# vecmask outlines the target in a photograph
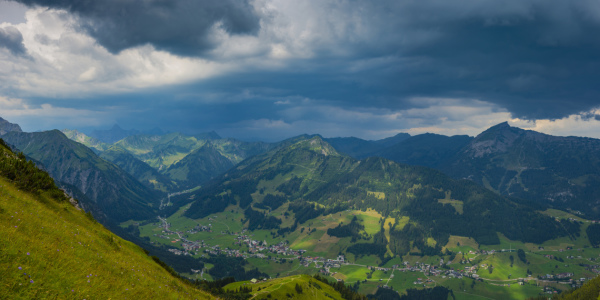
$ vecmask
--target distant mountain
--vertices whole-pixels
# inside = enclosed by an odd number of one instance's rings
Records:
[[[354,137],[348,137],[326,138],[324,140],[331,144],[335,149],[352,157],[357,158],[363,158],[374,155],[376,153],[386,148],[396,144],[410,137],[410,135],[406,133],[400,133],[395,136],[375,141],[365,140]]]
[[[256,155],[261,154],[278,146],[278,143],[273,144],[262,142],[246,142],[234,139],[229,138],[225,139],[210,140],[210,142],[222,155],[226,157],[235,165],[243,160]]]
[[[162,174],[144,162],[138,159],[126,150],[118,146],[112,146],[101,153],[100,157],[115,164],[138,180],[140,182],[150,188],[164,192],[172,191],[178,188],[177,184],[170,178]]]
[[[16,131],[17,132],[22,132],[22,131],[19,125],[11,123],[4,119],[0,117],[0,135],[2,135],[8,132]]]
[[[136,157],[159,171],[163,171],[174,163],[180,160],[194,150],[197,149],[206,143],[206,140],[201,140],[178,133],[171,133],[164,135],[146,135],[142,134],[129,136],[113,144],[126,150]]]
[[[382,147],[388,147],[394,145],[407,139],[411,137],[411,135],[407,133],[398,133],[397,135],[390,137],[378,140],[376,140],[372,141]]]
[[[364,140],[359,138],[353,137],[338,137],[336,138],[325,138],[324,140],[330,144],[338,151],[346,154],[352,157],[359,158],[364,157],[381,149],[382,147],[372,141]]]
[[[64,129],[60,131],[70,139],[80,143],[95,151],[97,154],[109,148],[110,145],[102,142],[95,138],[86,135],[76,130]]]
[[[130,130],[126,130],[122,129],[119,125],[115,124],[111,129],[105,130],[95,130],[90,133],[90,136],[95,138],[105,143],[112,144],[126,137],[140,133],[139,131],[134,129]]]
[[[502,194],[540,202],[557,208],[577,210],[590,217],[600,217],[600,140],[591,138],[571,137],[559,137],[509,126],[508,123],[501,123],[483,132],[462,149],[440,169],[456,178],[468,178]]]
[[[234,164],[231,160],[221,154],[211,143],[208,143],[193,151],[182,159],[169,167],[164,173],[168,177],[178,182],[182,188],[186,189],[195,187],[230,169]]]
[[[400,163],[404,163],[412,165],[418,165],[435,168],[439,168],[442,165],[446,164],[464,147],[474,138],[464,135],[450,137],[436,134],[427,133],[425,134],[417,135],[403,140],[382,150],[373,153],[372,155],[386,158]]]
[[[207,132],[194,135],[195,138],[200,139],[210,140],[223,139],[214,131],[209,131],[211,132]]]
[[[400,164],[381,158],[368,158],[360,161],[340,153],[318,136],[313,136],[247,159],[203,188],[191,194],[181,195],[171,199],[180,205],[194,202],[184,214],[191,219],[201,218],[223,210],[230,205],[238,205],[245,210],[249,229],[278,229],[280,221],[253,211],[257,209],[275,210],[283,205],[288,205],[288,211],[300,224],[323,215],[349,209],[363,210],[372,209],[385,216],[395,217],[397,221],[403,216],[409,217],[414,225],[410,233],[401,231],[392,234],[392,239],[375,237],[377,249],[390,249],[395,255],[405,255],[410,249],[408,242],[424,253],[440,252],[442,248],[435,248],[427,243],[427,237],[431,237],[441,245],[445,245],[450,235],[474,237],[480,244],[498,244],[497,232],[501,232],[511,239],[537,243],[569,234],[551,218],[537,213],[531,208],[515,203],[468,180],[454,180],[438,171],[423,167]]]
[[[16,132],[10,132],[2,136],[6,142],[13,145],[28,156],[41,163],[54,179],[59,182],[64,182],[76,187],[88,197],[108,218],[118,222],[134,219],[145,219],[155,216],[153,207],[157,207],[158,195],[140,183],[134,178],[115,165],[98,157],[93,151],[81,144],[71,140],[58,130],[43,132],[30,133]]]
[[[233,139],[221,139],[214,131],[202,135],[188,136],[178,133],[171,133],[164,135],[133,135],[118,141],[115,146],[125,150],[139,160],[144,162],[182,187],[195,187],[214,177],[219,175],[241,161],[254,155],[266,152],[276,145],[259,142],[244,142]]]

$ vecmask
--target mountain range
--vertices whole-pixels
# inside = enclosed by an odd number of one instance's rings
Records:
[[[372,141],[355,138],[324,138],[318,135],[302,135],[276,143],[248,142],[223,138],[214,132],[190,136],[178,133],[152,134],[130,131],[122,139],[106,142],[73,130],[26,133],[17,125],[1,119],[0,124],[1,137],[14,151],[21,151],[37,165],[47,171],[61,188],[79,200],[78,204],[120,235],[129,237],[155,251],[167,251],[141,238],[137,223],[149,224],[157,215],[192,220],[239,214],[242,228],[252,233],[266,233],[287,241],[296,247],[314,238],[309,235],[315,233],[329,254],[342,254],[352,258],[377,257],[377,265],[412,255],[454,259],[448,247],[458,237],[471,240],[478,246],[497,245],[505,239],[529,245],[538,245],[552,241],[594,240],[592,227],[575,220],[548,216],[548,208],[560,209],[590,219],[598,216],[599,202],[596,197],[600,178],[598,160],[600,140],[574,137],[558,137],[512,127],[505,122],[494,126],[475,137],[428,134],[416,135],[400,134],[387,139]],[[48,187],[48,179],[43,177],[19,177],[37,184],[23,183],[34,192]],[[372,216],[370,223],[360,218],[345,223],[348,212]],[[333,226],[313,225],[339,215],[341,222]],[[235,265],[245,277],[263,273]],[[309,289],[314,286],[310,278],[304,278]],[[30,170],[33,164],[18,166]],[[580,239],[581,230],[588,233]]]
[[[455,180],[440,172],[424,167],[399,164],[386,159],[374,157],[358,160],[339,153],[319,136],[313,136],[287,146],[247,159],[205,187],[191,194],[177,196],[174,201],[184,204],[193,198],[193,203],[185,213],[188,218],[197,219],[222,211],[230,205],[237,205],[244,210],[249,222],[249,228],[280,229],[280,219],[262,216],[262,212],[274,210],[285,205],[298,224],[317,217],[349,209],[377,211],[385,218],[401,219],[404,215],[414,221],[410,234],[406,229],[391,232],[392,240],[379,240],[382,249],[391,248],[394,255],[404,255],[410,251],[409,242],[420,252],[441,251],[441,246],[446,244],[450,235],[473,237],[480,244],[498,244],[497,231],[514,240],[538,243],[561,236],[569,236],[568,232],[551,218],[537,213],[532,208],[497,194],[468,180]],[[427,239],[433,237],[438,243],[437,251],[427,244]],[[252,219],[257,212],[260,217]]]

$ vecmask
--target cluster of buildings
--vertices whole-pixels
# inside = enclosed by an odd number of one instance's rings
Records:
[[[193,229],[186,231],[187,233],[194,234],[200,232],[212,232],[212,224],[208,224],[208,226],[203,225],[201,224],[196,225]]]

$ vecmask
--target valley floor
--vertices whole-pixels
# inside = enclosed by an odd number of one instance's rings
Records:
[[[373,211],[346,211],[308,221],[286,236],[279,236],[275,232],[265,230],[247,231],[242,225],[243,213],[239,207],[231,206],[221,213],[214,214],[202,219],[193,220],[182,216],[187,207],[168,217],[159,217],[155,221],[142,223],[130,221],[121,226],[139,226],[141,236],[150,239],[153,244],[168,246],[176,255],[188,255],[199,258],[219,255],[242,257],[249,263],[245,269],[257,269],[273,278],[304,274],[320,274],[334,280],[343,280],[347,284],[356,286],[361,293],[372,294],[379,288],[390,288],[401,293],[410,288],[422,288],[440,285],[452,289],[457,299],[521,299],[541,295],[549,295],[578,286],[599,274],[600,249],[589,247],[585,230],[590,223],[573,215],[556,211],[545,212],[558,218],[570,218],[582,221],[580,237],[556,239],[539,245],[511,241],[499,233],[501,243],[497,245],[478,245],[473,239],[453,236],[445,247],[455,253],[451,256],[421,256],[411,255],[393,258],[383,264],[377,256],[354,257],[351,253],[340,255],[350,243],[350,238],[338,238],[326,235],[326,231],[356,216],[364,222],[366,233],[375,233],[379,228],[379,215]],[[185,275],[194,279],[211,279],[210,263],[203,270],[191,270]],[[518,257],[517,248],[525,251],[525,262]],[[271,214],[283,213],[285,207]],[[399,222],[408,222],[408,218],[402,218]]]

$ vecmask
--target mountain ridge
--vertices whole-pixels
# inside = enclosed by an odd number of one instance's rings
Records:
[[[148,218],[154,215],[151,205],[159,202],[156,194],[145,187],[135,179],[115,165],[100,158],[90,149],[69,139],[61,132],[57,130],[42,132],[31,133],[15,132],[10,132],[2,136],[4,140],[29,156],[40,162],[56,181],[65,182],[76,187],[80,190],[111,219],[118,221],[124,221],[133,218]]]

